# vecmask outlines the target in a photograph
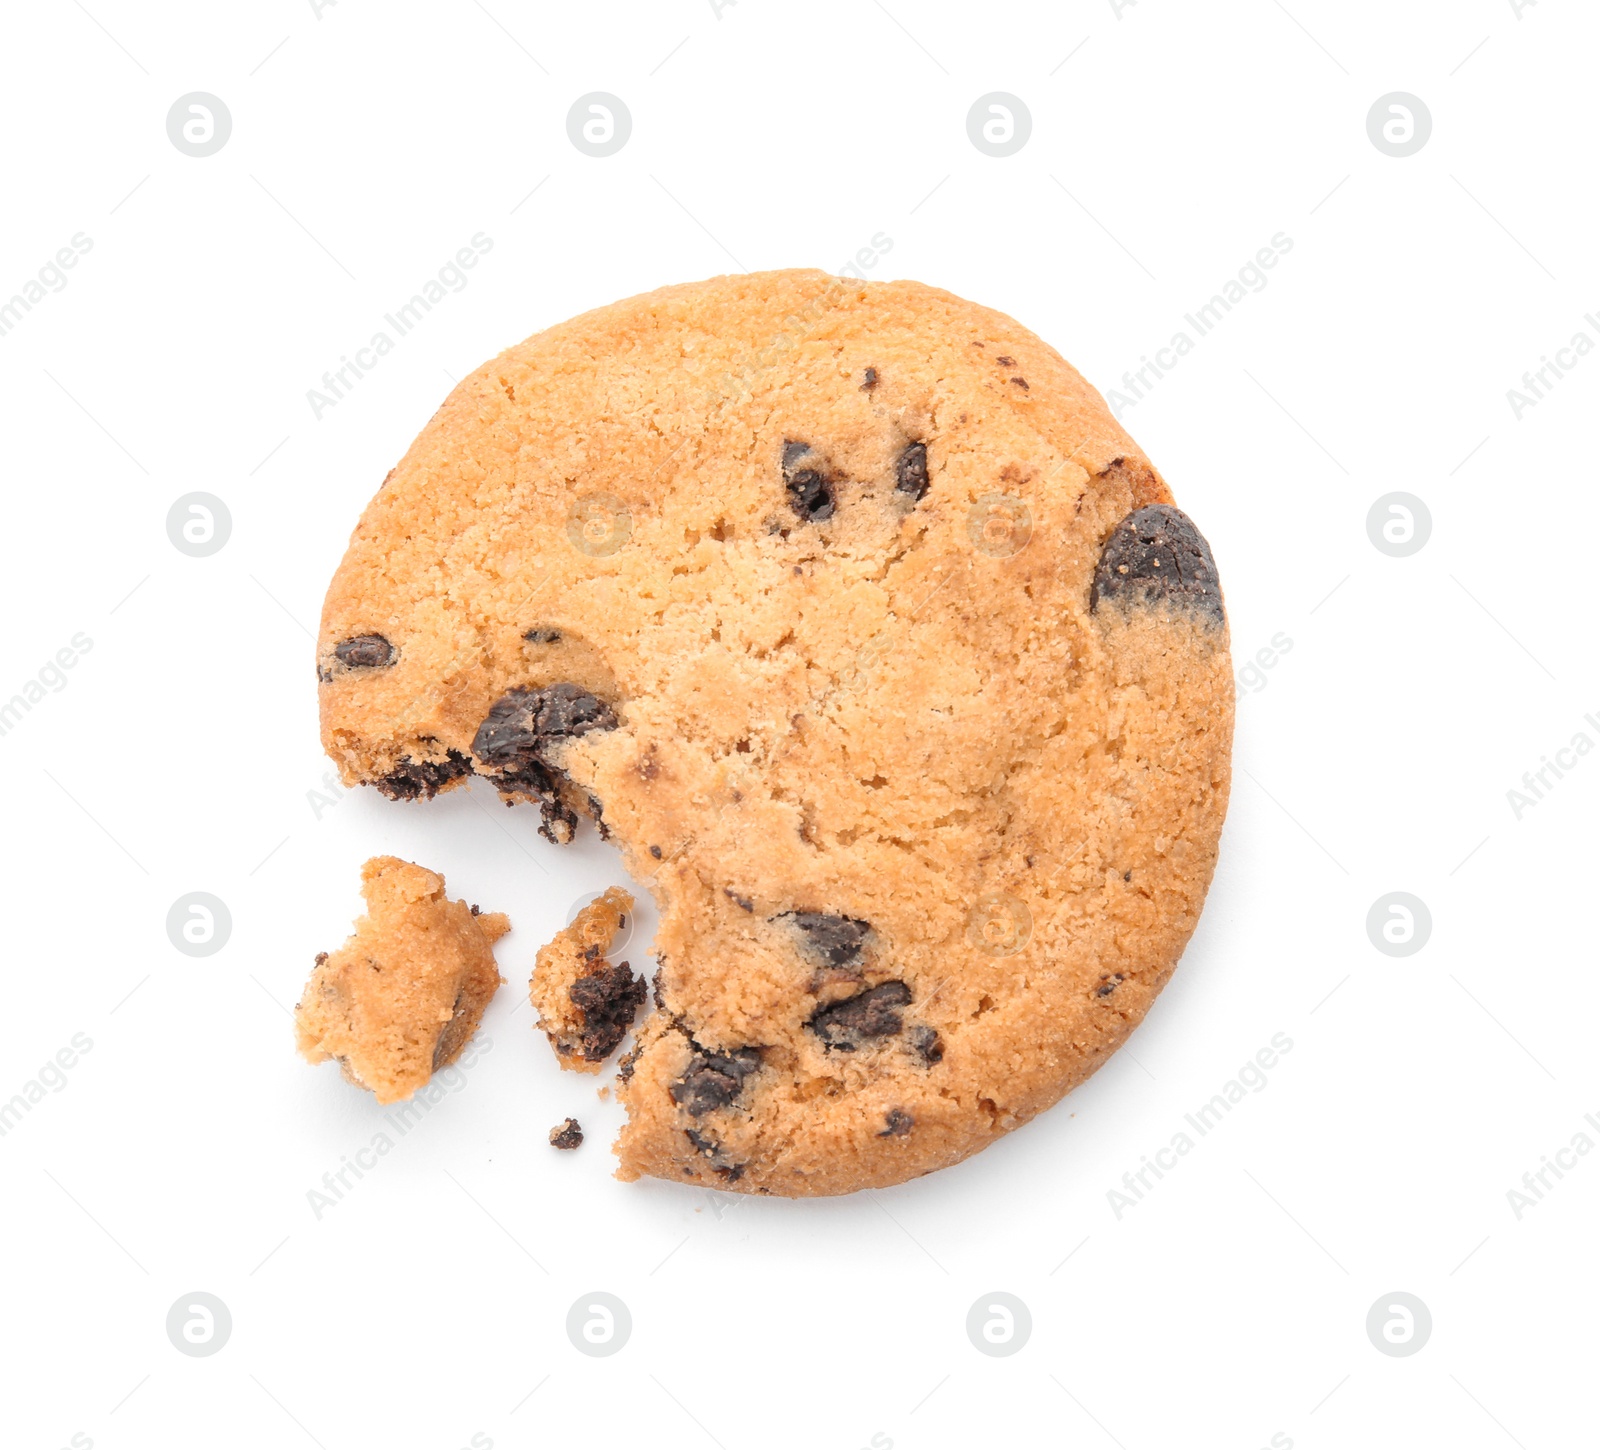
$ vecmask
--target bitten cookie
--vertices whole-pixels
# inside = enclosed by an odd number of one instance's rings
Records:
[[[632,973],[627,962],[612,964],[606,957],[634,902],[630,894],[618,888],[610,888],[580,911],[572,923],[538,951],[528,991],[537,1016],[537,1027],[545,1032],[562,1067],[595,1074],[627,1034],[646,996],[646,981]]]
[[[300,1054],[314,1064],[335,1057],[349,1083],[371,1090],[381,1104],[404,1100],[458,1056],[472,1036],[500,981],[491,946],[510,929],[507,917],[448,900],[441,875],[391,856],[369,859],[361,872],[368,913],[356,922],[354,933],[337,952],[320,954],[294,1016]]]
[[[1047,1108],[1104,1062],[1143,1017],[1193,932],[1212,874],[1228,793],[1234,694],[1222,597],[1209,547],[1095,391],[1053,350],[1010,318],[916,283],[853,283],[812,272],[776,272],[667,288],[552,327],[491,361],[458,385],[368,505],[327,594],[317,648],[323,742],[345,779],[413,800],[482,775],[510,802],[533,802],[553,840],[590,816],[660,906],[654,1006],[623,1064],[620,1172],[778,1195],[832,1194],[895,1183],[963,1159]]]

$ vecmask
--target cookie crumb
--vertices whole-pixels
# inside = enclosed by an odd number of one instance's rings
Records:
[[[319,953],[294,1017],[300,1054],[313,1064],[336,1058],[348,1082],[370,1090],[382,1105],[407,1099],[463,1052],[501,980],[491,947],[509,928],[508,918],[447,898],[443,876],[396,857],[369,859],[362,872],[367,910],[347,942],[334,953]]]
[[[575,1150],[584,1142],[584,1134],[580,1124],[576,1119],[569,1117],[562,1124],[550,1130],[549,1139],[551,1146],[559,1150]]]
[[[644,977],[634,975],[626,961],[615,965],[605,958],[633,906],[633,897],[615,886],[580,911],[572,923],[538,951],[528,993],[537,1014],[537,1026],[545,1032],[563,1068],[595,1073],[628,1033],[648,991]]]

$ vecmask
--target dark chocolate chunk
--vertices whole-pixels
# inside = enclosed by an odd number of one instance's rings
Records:
[[[789,920],[800,932],[802,941],[809,954],[828,966],[849,966],[860,961],[864,942],[872,930],[870,924],[863,920],[823,913],[798,911],[784,914],[777,920]]]
[[[647,993],[645,978],[634,976],[627,962],[615,965],[608,964],[577,979],[568,989],[568,997],[583,1015],[582,1055],[588,1062],[599,1062],[608,1057],[628,1032]]]
[[[1124,975],[1119,973],[1102,974],[1095,990],[1095,995],[1102,998],[1111,994],[1121,982],[1125,980]]]
[[[1207,542],[1186,515],[1172,505],[1154,504],[1138,509],[1121,520],[1104,545],[1090,591],[1091,613],[1106,598],[1129,606],[1140,602],[1169,602],[1219,624],[1225,616],[1215,563]]]
[[[869,1041],[895,1035],[901,1031],[903,1023],[899,1009],[911,1003],[911,992],[903,981],[888,981],[844,1001],[816,1009],[806,1025],[821,1038],[827,1049],[852,1052]]]
[[[655,860],[659,860],[663,859],[663,853],[659,845],[651,845],[649,849],[651,855]]]
[[[1015,366],[1015,359],[1009,356],[1001,355],[996,358],[997,364],[1008,367]]]
[[[552,1147],[562,1150],[572,1150],[578,1148],[585,1138],[581,1126],[576,1119],[569,1117],[560,1125],[550,1130],[549,1141]]]
[[[473,774],[471,762],[457,751],[448,750],[444,761],[417,761],[407,757],[388,775],[373,782],[379,791],[391,800],[431,799],[439,790],[450,782]]]
[[[911,1028],[908,1034],[908,1041],[925,1065],[931,1066],[941,1061],[944,1055],[944,1047],[939,1034],[935,1029],[925,1026]]]
[[[618,725],[611,707],[577,685],[563,682],[539,688],[520,687],[507,692],[492,708],[475,735],[472,750],[504,795],[522,794],[540,801],[542,820],[539,832],[560,845],[571,841],[576,833],[577,817],[560,799],[557,787],[558,769],[548,760],[552,748],[567,739]]]
[[[835,506],[831,482],[823,472],[813,467],[799,467],[800,461],[813,451],[807,443],[786,439],[783,446],[782,474],[792,507],[804,519],[817,523],[831,517]]]
[[[1018,386],[1025,391],[1029,391],[1029,385],[1025,379],[1019,376],[1012,376],[1009,380],[1012,385]]]
[[[881,1138],[903,1136],[909,1133],[914,1124],[914,1119],[911,1114],[896,1107],[888,1112],[885,1119],[886,1127],[877,1135]]]
[[[896,462],[896,491],[909,496],[913,501],[920,500],[926,493],[929,486],[926,443],[913,442],[903,450]]]
[[[871,392],[876,386],[879,380],[877,368],[869,366],[864,373],[864,380],[859,389]]]
[[[350,668],[377,668],[389,665],[396,659],[396,651],[387,639],[378,634],[367,634],[346,639],[335,646],[334,655],[339,662]]]
[[[758,1048],[741,1048],[726,1054],[706,1051],[697,1047],[696,1055],[683,1077],[669,1089],[673,1100],[697,1118],[711,1111],[727,1107],[739,1097],[746,1079],[761,1067],[761,1054]]]
[[[628,1083],[634,1074],[636,1063],[643,1050],[644,1042],[636,1041],[635,1045],[618,1061],[617,1076],[619,1083]]]
[[[616,728],[617,718],[609,705],[577,685],[563,682],[539,688],[521,687],[513,689],[496,702],[480,726],[473,741],[473,753],[499,777],[514,777],[529,764],[546,765],[545,756],[552,744],[596,730]]]
[[[752,901],[735,893],[731,888],[724,888],[724,894],[745,912],[753,912],[754,907]]]
[[[560,641],[561,637],[559,631],[550,628],[536,627],[526,631],[522,637],[525,641],[535,644],[552,644]]]
[[[319,967],[327,961],[329,953],[323,952],[318,952],[315,957],[315,965]]]

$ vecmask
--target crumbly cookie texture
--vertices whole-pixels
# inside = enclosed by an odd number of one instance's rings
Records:
[[[313,1064],[335,1058],[349,1083],[371,1090],[381,1104],[404,1100],[428,1082],[434,1072],[454,1061],[469,1041],[501,980],[491,946],[510,929],[508,917],[447,898],[443,876],[396,857],[377,857],[364,865],[361,880],[368,913],[356,922],[354,933],[337,952],[320,954],[294,1016],[300,1054]]]
[[[579,911],[573,922],[538,951],[528,993],[537,1016],[537,1026],[545,1032],[562,1067],[596,1074],[628,1033],[648,990],[644,978],[634,976],[627,962],[613,964],[606,958],[634,903],[631,894],[614,886]]]
[[[323,741],[345,779],[413,800],[483,775],[509,800],[534,803],[554,840],[591,816],[660,906],[654,1007],[623,1064],[620,1173],[796,1197],[892,1184],[964,1159],[1056,1102],[1121,1045],[1163,986],[1194,929],[1213,870],[1230,780],[1233,691],[1224,605],[1209,547],[1096,392],[1053,350],[1010,318],[917,283],[863,283],[783,271],[668,288],[589,313],[510,348],[459,384],[368,505],[326,597],[317,649]]]
[[[575,1118],[568,1117],[564,1122],[551,1129],[548,1136],[549,1144],[556,1149],[568,1151],[577,1149],[584,1142],[584,1134],[580,1124]]]

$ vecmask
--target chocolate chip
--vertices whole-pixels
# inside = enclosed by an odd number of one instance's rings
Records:
[[[598,730],[615,728],[618,722],[610,706],[577,685],[564,682],[539,688],[521,687],[511,690],[493,706],[476,733],[471,750],[504,795],[529,795],[541,804],[541,834],[562,845],[574,838],[577,816],[561,802],[557,786],[558,768],[549,762],[552,751],[560,742]]]
[[[908,1034],[908,1040],[912,1048],[919,1056],[925,1065],[931,1066],[943,1060],[944,1048],[939,1033],[934,1029],[924,1026],[919,1026],[911,1029]]]
[[[733,1162],[728,1157],[721,1144],[714,1139],[691,1128],[685,1130],[685,1137],[696,1152],[707,1159],[710,1167],[727,1182],[734,1182],[741,1178],[745,1170],[745,1165]]]
[[[572,1150],[578,1148],[585,1139],[581,1126],[576,1119],[569,1117],[560,1125],[550,1130],[549,1141],[552,1147],[562,1150]]]
[[[583,1015],[582,1054],[586,1061],[599,1062],[608,1057],[628,1032],[647,993],[645,978],[634,976],[627,962],[615,965],[608,964],[577,979],[568,989],[568,997]]]
[[[784,440],[782,472],[791,505],[802,518],[814,522],[822,522],[833,515],[835,502],[830,480],[816,468],[799,468],[799,462],[812,452],[809,444],[792,440]]]
[[[644,1045],[642,1041],[636,1041],[635,1045],[619,1060],[617,1072],[618,1083],[626,1083],[630,1081],[634,1073],[636,1063],[643,1050]]]
[[[1094,994],[1101,999],[1114,992],[1118,985],[1125,980],[1124,974],[1119,973],[1102,974]]]
[[[1123,872],[1123,880],[1126,882],[1130,882],[1132,873],[1130,869]]]
[[[812,522],[824,521],[832,516],[835,506],[835,501],[828,482],[824,476],[816,470],[806,469],[797,472],[785,480],[791,503],[797,514]]]
[[[453,781],[473,774],[471,762],[457,751],[448,749],[444,761],[417,761],[407,757],[389,774],[373,782],[379,791],[391,800],[431,799],[443,787]]]
[[[325,952],[318,952],[315,957],[315,966],[320,967],[327,961],[329,954]]]
[[[1090,591],[1090,612],[1094,612],[1104,598],[1128,605],[1144,602],[1169,602],[1219,625],[1225,618],[1215,563],[1207,542],[1184,513],[1171,505],[1155,504],[1135,510],[1118,524],[1103,547]]]
[[[388,640],[379,634],[367,634],[346,639],[335,646],[334,655],[339,662],[350,668],[377,668],[390,665],[396,657],[396,652]]]
[[[651,979],[651,990],[656,1009],[666,1011],[662,983],[662,968],[658,966]]]
[[[819,1008],[806,1023],[821,1039],[827,1049],[852,1052],[867,1041],[891,1036],[900,1032],[903,1024],[898,1009],[911,1003],[911,992],[903,981],[888,981],[844,1001]]]
[[[659,860],[663,859],[663,853],[661,849],[658,845],[651,845],[649,849],[651,855],[655,860]]]
[[[1002,355],[996,358],[997,364],[1008,367],[1015,366],[1015,359],[1009,356]]]
[[[554,629],[541,627],[535,627],[526,631],[522,637],[525,641],[535,644],[553,644],[559,642],[561,638],[560,632]]]
[[[909,496],[913,501],[920,500],[926,493],[929,486],[926,443],[914,442],[907,446],[899,456],[896,465],[896,491]]]
[[[1019,376],[1012,376],[1009,380],[1012,384],[1020,387],[1025,391],[1029,391],[1029,385],[1025,379]]]
[[[737,894],[729,888],[724,888],[724,894],[744,911],[753,912],[753,902],[748,899]]]
[[[711,1111],[727,1107],[740,1096],[746,1079],[761,1067],[761,1052],[755,1048],[741,1048],[727,1054],[708,1052],[696,1046],[696,1055],[683,1077],[669,1089],[672,1100],[697,1118]]]
[[[909,1133],[914,1124],[914,1119],[911,1114],[896,1107],[888,1112],[885,1119],[886,1126],[877,1136],[881,1138],[903,1136]]]
[[[776,919],[790,921],[800,933],[803,946],[808,953],[827,966],[849,966],[860,960],[864,943],[871,931],[870,923],[863,920],[817,912],[789,912]]]
[[[617,718],[609,705],[575,684],[562,682],[539,688],[517,687],[497,700],[476,732],[472,752],[499,777],[513,779],[529,765],[545,766],[550,748],[558,742],[595,731],[616,728]]]
[[[860,390],[872,392],[879,380],[879,375],[875,367],[869,367],[864,372],[864,381],[860,386]]]

